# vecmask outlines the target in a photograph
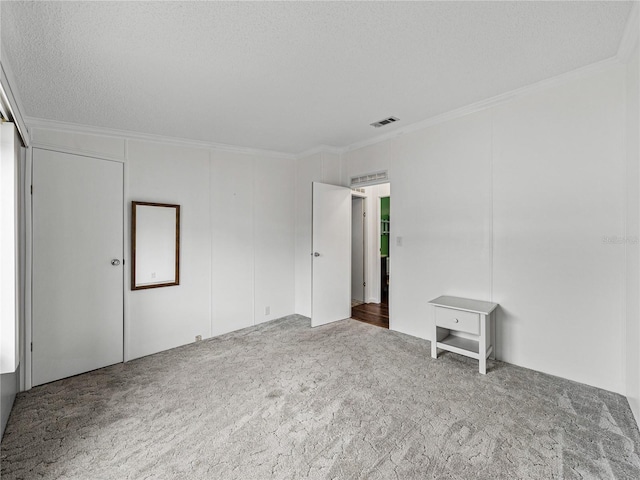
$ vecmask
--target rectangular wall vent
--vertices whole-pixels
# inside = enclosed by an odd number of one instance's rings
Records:
[[[385,171],[381,171],[363,175],[351,177],[351,187],[358,186],[362,186],[379,184],[388,182],[388,173],[385,169]]]
[[[399,119],[395,117],[392,116],[382,120],[369,124],[375,128],[379,128],[386,125],[399,121]]]

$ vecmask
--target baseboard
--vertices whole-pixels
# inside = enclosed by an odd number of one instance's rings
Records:
[[[0,419],[0,439],[2,438],[18,390],[20,374],[20,366],[14,373],[8,373],[0,375],[0,390],[1,394],[0,401],[0,408],[1,412]]]
[[[635,418],[636,423],[640,428],[640,399],[629,397],[627,395],[626,399],[627,398],[630,408]]]

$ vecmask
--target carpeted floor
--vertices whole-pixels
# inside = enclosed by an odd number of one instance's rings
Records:
[[[243,479],[525,479],[640,479],[640,435],[625,398],[619,395],[503,363],[491,362],[487,376],[479,375],[476,361],[445,352],[438,360],[431,359],[429,342],[349,319],[312,330],[306,317],[292,316],[216,338],[38,387],[18,396],[2,442],[1,479]]]

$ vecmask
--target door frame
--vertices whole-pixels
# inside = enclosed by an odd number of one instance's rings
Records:
[[[362,296],[363,294],[363,303],[367,303],[367,275],[368,271],[367,264],[367,255],[368,251],[367,246],[367,210],[366,206],[367,194],[352,190],[352,202],[354,198],[360,198],[361,200],[362,210],[364,219],[363,220],[363,243],[362,247],[363,259],[363,272],[362,277],[364,282]],[[353,236],[352,241],[353,243]],[[352,220],[353,223],[353,217]],[[353,276],[353,270],[352,273]]]
[[[365,207],[367,214],[365,225],[365,249],[367,257],[365,263],[365,269],[367,269],[370,263],[368,257],[373,254],[370,249],[378,253],[378,259],[374,264],[372,269],[366,270],[365,281],[367,285],[365,288],[365,303],[371,303],[371,301],[381,301],[380,268],[379,254],[381,246],[380,236],[380,199],[384,197],[392,197],[391,187],[392,181],[388,178],[357,185],[352,187],[352,195],[361,196],[365,198]],[[388,296],[389,312],[389,329],[392,329],[393,307],[393,300],[394,282],[390,280]],[[376,192],[367,192],[366,188],[373,187],[380,185],[388,185],[389,191],[387,194],[381,195]],[[389,243],[389,257],[395,256],[395,246],[390,234]],[[372,210],[366,208],[367,201],[371,201]],[[393,202],[390,203],[390,218],[393,210]],[[368,228],[370,222],[375,222],[372,230]],[[359,192],[354,188],[364,188],[365,192]],[[375,282],[368,281],[376,277],[379,279]],[[375,293],[374,282],[377,286],[377,295]],[[374,238],[368,238],[373,231]]]
[[[33,387],[32,378],[33,361],[31,348],[33,329],[33,318],[32,314],[33,302],[32,288],[33,276],[33,206],[31,190],[33,174],[33,149],[36,148],[60,153],[85,156],[105,161],[117,162],[123,164],[123,257],[124,263],[122,271],[123,275],[123,359],[125,363],[130,360],[128,339],[130,327],[129,304],[129,298],[125,293],[130,285],[130,262],[126,262],[130,246],[130,226],[127,220],[129,212],[127,208],[129,167],[126,157],[121,159],[103,155],[97,152],[87,152],[33,143],[27,147],[24,170],[23,187],[24,198],[22,199],[24,207],[21,214],[25,227],[25,234],[24,309],[24,326],[23,345],[21,345],[20,391],[27,391]]]
[[[366,234],[365,234],[367,246],[366,259],[367,277],[365,280],[367,284],[365,291],[365,303],[377,303],[381,301],[380,288],[380,262],[379,257],[381,245],[380,212],[380,199],[384,197],[391,196],[391,193],[382,195],[375,192],[367,192],[366,200],[369,204],[367,209]],[[389,179],[381,182],[364,186],[365,188],[388,184],[390,192],[391,186]],[[389,257],[394,249],[390,240],[389,245]],[[389,300],[391,297],[391,287],[390,285]],[[375,260],[370,259],[375,256]]]
[[[390,190],[388,195],[378,195],[377,198],[377,232],[376,236],[378,248],[378,252],[381,253],[382,239],[382,230],[381,226],[382,220],[382,211],[381,200],[384,198],[391,198]],[[391,258],[391,239],[390,230],[391,226],[389,224],[389,233],[387,241],[388,245],[388,251],[387,258]],[[381,282],[378,289],[379,302],[382,303],[382,283]],[[378,278],[382,281],[382,269],[378,262]],[[390,304],[390,281],[389,285],[389,289],[387,292],[387,304]],[[391,203],[389,206],[389,213],[391,210]],[[387,270],[387,275],[389,275],[389,267]],[[390,265],[391,261],[387,261],[388,265]],[[391,217],[390,213],[388,217]]]

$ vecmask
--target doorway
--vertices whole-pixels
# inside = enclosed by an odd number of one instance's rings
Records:
[[[391,229],[390,184],[386,183],[362,188],[353,193],[352,202],[352,312],[351,318],[383,328],[389,328],[389,295],[391,258],[389,237]],[[357,283],[360,276],[364,277],[363,285],[364,300],[360,302],[359,289]],[[363,258],[363,268],[357,263],[357,258]],[[362,242],[358,232],[362,232]]]

